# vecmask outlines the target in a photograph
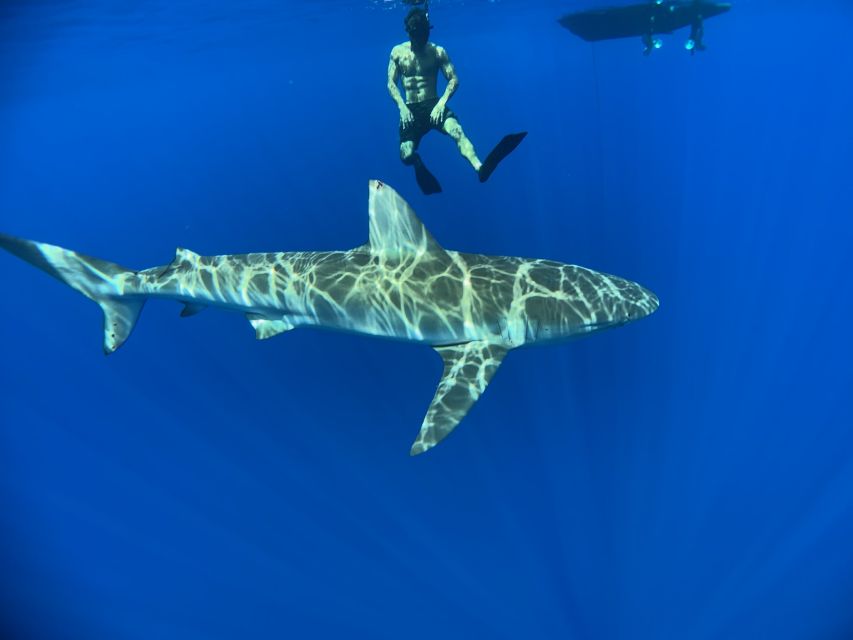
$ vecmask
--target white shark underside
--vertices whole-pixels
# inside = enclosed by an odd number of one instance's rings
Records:
[[[304,325],[423,343],[433,346],[444,361],[444,373],[410,453],[425,452],[449,434],[483,392],[508,351],[524,345],[566,339],[629,322],[652,313],[659,306],[655,295],[635,283],[580,267],[546,260],[468,254],[442,249],[407,204],[392,188],[378,181],[369,182],[369,243],[348,251],[264,253],[204,257],[180,248],[169,265],[136,271],[52,245],[0,235],[0,246],[43,270],[97,302],[105,313],[104,349],[109,355],[125,342],[132,331],[144,303],[148,298],[166,298],[186,303],[182,315],[192,315],[209,306],[244,312],[261,340]]]

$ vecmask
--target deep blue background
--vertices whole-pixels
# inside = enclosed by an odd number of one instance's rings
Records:
[[[853,637],[853,345],[850,337],[853,168],[853,7],[847,2],[744,1],[706,25],[707,53],[691,57],[682,49],[683,31],[646,59],[637,40],[586,44],[558,26],[555,18],[586,3],[518,0],[433,3],[434,40],[448,47],[462,81],[451,105],[482,155],[508,131],[527,129],[531,135],[483,186],[447,139],[433,133],[421,148],[446,191],[426,199],[397,157],[397,113],[384,88],[389,47],[403,39],[403,6],[376,1],[116,2],[4,2],[0,14],[0,231],[65,246],[136,268],[168,263],[177,245],[202,253],[351,248],[367,239],[367,178],[380,177],[404,194],[442,245],[463,251],[552,258],[628,277],[656,291],[663,305],[652,318],[580,342],[511,353],[488,391],[449,440],[425,456],[407,456],[440,373],[440,360],[426,347],[306,330],[257,343],[245,318],[214,311],[180,320],[178,304],[149,303],[129,343],[108,360],[101,353],[101,311],[78,294],[8,255],[0,255],[0,614],[4,638],[221,638],[276,637],[463,638],[845,639]]]

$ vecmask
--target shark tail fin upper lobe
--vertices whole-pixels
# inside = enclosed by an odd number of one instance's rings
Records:
[[[135,325],[145,301],[143,297],[128,295],[128,278],[135,276],[135,272],[110,262],[87,256],[53,245],[26,240],[0,233],[0,247],[35,266],[98,303],[104,313],[104,353],[109,354],[115,351],[127,340]]]

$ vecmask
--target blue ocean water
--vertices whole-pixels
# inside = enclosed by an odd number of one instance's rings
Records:
[[[482,157],[505,132],[528,130],[527,140],[482,185],[448,139],[431,133],[420,149],[445,191],[426,198],[397,156],[397,112],[384,87],[389,48],[405,39],[402,3],[359,0],[121,2],[41,0],[3,3],[0,19],[0,231],[68,247],[138,269],[170,262],[178,245],[203,254],[350,248],[367,240],[367,179],[380,177],[406,197],[441,244],[464,252],[553,258],[637,280],[661,297],[661,310],[640,322],[574,343],[512,352],[479,403],[445,443],[415,459],[407,454],[442,370],[428,347],[304,329],[259,343],[243,316],[212,311],[183,320],[175,303],[149,302],[129,343],[107,359],[101,352],[102,317],[97,305],[10,255],[0,255],[0,537],[0,627],[4,638],[312,638],[845,639],[853,637],[853,345],[850,337],[853,224],[853,51],[848,42],[853,13],[850,3],[739,0],[729,14],[706,22],[707,51],[691,57],[682,47],[686,32],[664,37],[665,46],[647,59],[635,39],[586,44],[555,23],[566,12],[609,3],[542,0],[432,1],[433,39],[448,49],[462,82],[450,104]]]

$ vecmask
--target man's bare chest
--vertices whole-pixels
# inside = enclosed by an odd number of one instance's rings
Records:
[[[438,61],[434,52],[425,52],[417,55],[410,51],[402,54],[399,60],[399,68],[404,76],[435,76],[438,68]]]

